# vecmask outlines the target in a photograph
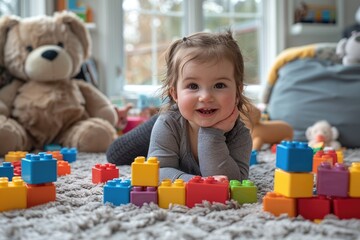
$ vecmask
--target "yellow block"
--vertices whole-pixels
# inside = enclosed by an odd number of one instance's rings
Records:
[[[159,163],[156,157],[151,157],[146,161],[145,162],[145,157],[140,156],[142,157],[137,157],[131,165],[131,185],[134,186],[148,186],[157,187],[159,183]]]
[[[28,152],[22,151],[11,151],[9,152],[7,153],[9,154],[6,154],[4,159],[6,163],[7,162],[10,162],[19,161],[23,158],[25,157]]]
[[[24,209],[26,208],[27,198],[27,189],[25,184],[21,177],[16,176],[12,178],[12,182],[9,182],[7,177],[0,178],[0,211],[4,211],[16,209]]]
[[[165,208],[166,210],[169,206],[169,204],[172,204],[185,205],[186,202],[186,198],[185,183],[182,179],[176,179],[172,184],[170,179],[164,179],[158,188],[158,204],[160,208]]]
[[[292,173],[284,171],[280,169],[276,169],[274,179],[274,192],[282,195],[288,197],[296,198],[303,197],[313,197],[313,180],[314,178],[313,173]]]
[[[349,196],[352,197],[360,197],[360,162],[353,162],[349,169],[350,176],[349,191]]]

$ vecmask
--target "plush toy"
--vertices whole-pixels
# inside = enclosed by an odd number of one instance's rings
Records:
[[[322,120],[317,122],[313,125],[307,128],[306,133],[306,138],[309,140],[308,145],[313,148],[316,144],[321,143],[323,142],[325,146],[331,147],[335,150],[339,150],[341,148],[341,144],[337,141],[336,142],[337,137],[338,139],[339,133],[336,127],[330,125],[330,123],[324,120]]]
[[[351,37],[341,39],[337,45],[336,52],[338,56],[342,58],[342,61],[343,65],[349,65],[360,64],[360,32],[353,31]]]
[[[271,145],[279,143],[283,140],[287,140],[289,141],[293,139],[293,129],[288,123],[279,120],[275,120],[261,121],[261,111],[254,105],[250,104],[248,107],[249,119],[244,116],[242,118],[246,126],[250,129],[253,143],[253,150],[260,150],[264,144],[269,144]]]
[[[52,143],[57,143],[63,146],[77,147],[79,151],[90,152],[105,152],[107,148],[116,137],[115,124],[119,121],[114,107],[102,93],[90,84],[84,81],[72,78],[79,72],[81,64],[89,57],[91,49],[90,35],[84,24],[75,14],[68,12],[55,13],[53,17],[47,16],[26,18],[22,19],[15,16],[3,16],[0,20],[0,65],[6,68],[13,78],[12,82],[0,89],[0,155],[4,155],[9,151],[22,150],[43,149],[44,145]]]

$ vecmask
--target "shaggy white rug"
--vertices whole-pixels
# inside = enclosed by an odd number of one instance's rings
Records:
[[[258,188],[258,203],[241,206],[232,201],[225,204],[216,204],[212,205],[206,202],[199,206],[190,209],[183,206],[174,206],[168,210],[161,209],[155,204],[146,205],[140,208],[131,204],[115,207],[108,205],[102,205],[103,191],[102,185],[96,185],[91,183],[91,168],[97,163],[106,163],[105,154],[92,154],[80,153],[76,162],[72,163],[72,171],[71,175],[60,177],[56,183],[57,191],[57,201],[23,210],[9,211],[0,213],[0,239],[215,239],[339,239],[360,239],[360,220],[338,220],[334,215],[329,215],[322,222],[318,224],[305,220],[300,217],[290,219],[285,216],[276,217],[262,211],[262,198],[266,192],[271,191],[273,187],[273,175],[275,167],[275,155],[263,150],[258,156],[259,164],[252,166],[250,170],[250,180],[253,180]],[[360,161],[360,150],[347,150],[345,154],[345,162]],[[130,166],[120,166],[120,173],[122,177],[130,177]]]

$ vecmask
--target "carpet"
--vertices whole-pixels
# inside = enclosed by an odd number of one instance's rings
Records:
[[[131,204],[115,207],[102,204],[103,194],[102,184],[96,185],[91,182],[91,168],[97,163],[106,163],[105,154],[94,154],[80,153],[76,162],[71,163],[72,174],[58,178],[56,183],[57,191],[57,201],[27,209],[10,211],[0,213],[0,239],[142,239],[273,239],[360,239],[360,220],[338,220],[336,216],[328,215],[321,223],[314,223],[299,217],[290,219],[285,216],[275,217],[268,213],[262,211],[262,198],[265,193],[272,190],[273,179],[275,166],[275,155],[268,150],[258,153],[258,164],[250,167],[250,180],[254,181],[258,189],[258,203],[240,205],[231,200],[226,204],[211,204],[207,202],[190,209],[186,207],[174,205],[168,210],[161,209],[155,204],[148,204],[140,208]],[[345,155],[345,162],[360,161],[360,150],[346,150]],[[130,166],[120,166],[120,176],[125,177],[130,177]]]

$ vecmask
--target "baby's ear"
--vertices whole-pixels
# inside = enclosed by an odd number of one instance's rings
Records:
[[[331,129],[332,133],[332,140],[336,140],[339,136],[339,132],[336,127],[332,127]]]
[[[176,89],[173,87],[171,87],[170,92],[170,94],[174,101],[176,102],[178,98],[177,95]]]

